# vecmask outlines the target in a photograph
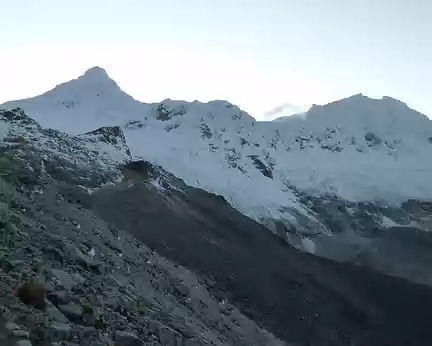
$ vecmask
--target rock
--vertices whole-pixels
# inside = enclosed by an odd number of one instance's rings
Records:
[[[6,226],[10,219],[9,207],[7,203],[2,201],[0,201],[0,228],[4,228]]]
[[[195,339],[185,339],[184,342],[184,346],[201,346],[202,344],[202,343]]]
[[[18,330],[21,328],[14,322],[7,322],[5,325],[5,329],[8,331]]]
[[[21,277],[21,273],[15,272],[10,272],[9,275],[14,279],[19,280]]]
[[[150,332],[154,334],[157,334],[158,331],[162,326],[159,322],[154,320],[150,320],[148,327]]]
[[[20,339],[29,339],[30,335],[31,334],[27,331],[23,330],[14,330],[9,334],[11,335],[15,338]]]
[[[185,285],[184,284],[179,282],[175,282],[174,286],[175,290],[180,296],[185,297],[189,295],[189,288]]]
[[[71,340],[77,341],[82,339],[83,338],[83,334],[81,329],[75,327],[71,329],[71,331],[70,336]]]
[[[10,234],[15,235],[21,234],[20,233],[20,232],[17,226],[10,222],[6,225],[6,229]]]
[[[59,305],[58,308],[69,320],[73,322],[77,322],[81,321],[81,319],[83,312],[82,308],[78,305],[73,303],[70,303],[66,305]]]
[[[123,331],[116,331],[114,341],[115,339],[115,346],[144,346],[144,343],[137,336],[132,333]]]
[[[62,341],[65,340],[69,340],[71,336],[71,327],[68,325],[60,323],[52,323],[50,326],[50,336],[52,340]]]
[[[94,326],[95,324],[95,318],[93,314],[88,313],[84,313],[82,316],[82,321],[84,325],[89,326]]]
[[[64,259],[64,255],[61,250],[58,249],[52,246],[48,246],[46,247],[41,249],[44,254],[50,259],[58,262],[63,263]]]
[[[54,306],[51,302],[47,301],[46,300],[46,305],[45,312],[49,320],[56,321],[56,322],[65,323],[69,322],[69,320]]]
[[[0,320],[6,321],[10,321],[14,318],[13,317],[9,309],[6,307],[2,305],[0,305]]]
[[[28,340],[20,340],[16,342],[15,342],[14,346],[32,346],[32,343]]]
[[[83,315],[84,314],[91,314],[91,315],[95,314],[95,308],[92,306],[88,304],[82,304]],[[97,308],[96,309],[97,311]]]
[[[102,330],[100,329],[105,329],[105,324],[102,316],[97,316],[99,317],[95,319],[94,323],[94,327],[97,329]]]
[[[7,273],[11,272],[14,268],[11,262],[6,258],[2,256],[0,258],[0,268],[3,272]]]
[[[33,261],[32,265],[31,263],[31,268],[33,272],[38,273],[43,273],[44,269],[43,270],[43,265],[42,261]]]
[[[169,324],[169,326],[177,332],[180,336],[188,339],[189,338],[193,338],[195,335],[192,330],[188,328],[188,327],[181,323],[176,321],[170,321]]]
[[[64,287],[65,289],[69,290],[73,288],[77,283],[75,279],[74,279],[72,275],[62,270],[58,269],[53,269],[52,272],[54,275],[58,280],[60,285]]]
[[[95,328],[91,327],[84,327],[82,330],[82,335],[86,338],[94,338],[98,336],[98,332]]]
[[[173,330],[169,328],[164,326],[165,327],[161,327],[158,332],[158,335],[162,344],[164,345],[171,346],[175,346],[176,342],[176,334]]]
[[[84,277],[77,273],[75,273],[71,274],[71,275],[76,284],[82,284],[87,280]]]
[[[56,306],[63,305],[67,305],[69,302],[69,298],[66,291],[54,291],[47,294],[47,298],[50,302]]]

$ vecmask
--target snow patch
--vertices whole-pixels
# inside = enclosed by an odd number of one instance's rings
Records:
[[[395,227],[401,226],[401,225],[397,223],[390,218],[386,216],[383,215],[382,218],[381,225],[386,228]]]
[[[316,245],[315,245],[314,241],[309,238],[302,238],[301,241],[302,246],[305,251],[312,254],[315,254],[316,249]]]

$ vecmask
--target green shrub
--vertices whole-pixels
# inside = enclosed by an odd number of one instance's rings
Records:
[[[28,281],[21,286],[18,290],[17,294],[19,298],[23,303],[27,305],[32,306],[38,309],[44,309],[46,305],[45,300],[45,291],[43,287],[35,282],[31,281]]]

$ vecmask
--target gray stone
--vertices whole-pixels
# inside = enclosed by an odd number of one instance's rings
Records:
[[[53,304],[47,300],[46,301],[46,305],[45,312],[49,320],[56,321],[56,322],[65,323],[69,322],[69,321]]]
[[[98,332],[95,328],[91,327],[83,327],[82,329],[82,333],[83,337],[88,338],[94,338],[98,336]]]
[[[161,324],[157,321],[153,320],[150,320],[148,327],[149,331],[154,334],[156,334],[159,329],[161,328]]]
[[[2,254],[0,257],[0,268],[3,272],[8,273],[12,271],[14,269],[12,264],[10,260],[5,257],[4,258]]]
[[[16,342],[15,342],[14,346],[32,346],[32,343],[28,340],[20,340]]]
[[[78,305],[73,303],[70,303],[66,305],[59,305],[58,309],[67,317],[70,321],[75,322],[81,321],[81,319],[83,312],[82,308]]]
[[[116,331],[114,341],[115,339],[115,345],[118,346],[144,346],[144,343],[137,336],[132,333],[123,331]]]
[[[184,342],[184,346],[199,346],[203,345],[202,343],[195,339],[185,339]]]
[[[89,326],[94,326],[95,322],[95,318],[93,314],[88,313],[84,313],[82,316],[82,321],[84,325]]]
[[[6,330],[9,331],[18,330],[21,328],[14,322],[7,322],[5,325]]]
[[[174,287],[176,291],[180,296],[185,297],[189,295],[189,288],[185,285],[183,283],[177,282],[174,285]]]
[[[71,340],[75,340],[73,341],[79,340],[83,338],[83,334],[81,328],[77,328],[75,327],[71,329],[71,333],[70,334]]]
[[[58,280],[60,285],[64,287],[65,289],[69,290],[73,288],[77,283],[73,276],[70,274],[62,270],[58,269],[53,269],[52,272],[54,275]]]
[[[9,275],[13,278],[19,280],[21,277],[21,273],[15,272],[10,272]]]
[[[195,337],[195,335],[192,330],[185,325],[179,322],[175,321],[170,321],[169,326],[173,329],[177,331],[182,337],[187,338],[191,338]]]
[[[54,291],[56,292],[52,292],[47,295],[48,300],[56,306],[62,305],[66,305],[68,304],[70,299],[69,298],[67,292],[63,291]]]
[[[11,263],[14,269],[21,269],[26,266],[26,262],[22,260],[15,260],[11,261]]]
[[[14,338],[21,339],[29,339],[30,335],[31,334],[27,331],[23,330],[14,330],[10,333]]]
[[[13,317],[9,309],[6,307],[2,305],[0,305],[0,319],[4,321],[10,321],[14,318]]]
[[[87,280],[84,277],[77,273],[75,273],[71,274],[71,275],[76,284],[82,284]]]
[[[53,340],[57,340],[60,341],[65,340],[69,340],[71,336],[71,327],[68,325],[60,323],[52,323],[50,326],[50,335]]]
[[[176,342],[176,333],[172,330],[170,328],[163,326],[165,327],[161,327],[158,332],[158,335],[162,344],[164,345],[171,346],[175,346]]]

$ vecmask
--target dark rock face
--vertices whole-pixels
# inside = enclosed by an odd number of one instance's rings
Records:
[[[171,119],[176,116],[183,116],[186,112],[183,106],[181,106],[177,109],[171,109],[167,106],[162,103],[157,106],[156,111],[156,116],[155,114],[156,119],[163,121],[167,121]]]
[[[212,138],[213,134],[211,130],[207,124],[203,123],[200,126],[202,137],[205,138],[209,139]]]
[[[271,169],[272,168],[267,167],[258,157],[258,155],[250,155],[249,157],[253,162],[256,168],[265,176],[271,179],[273,179],[273,173]]]
[[[101,135],[104,141],[105,142],[110,144],[117,145],[119,139],[124,143],[126,143],[125,137],[122,130],[119,126],[116,126],[112,127],[103,127],[88,133],[89,134],[97,135]]]
[[[125,170],[131,172],[139,174],[143,177],[147,179],[150,177],[154,176],[155,172],[153,165],[152,166],[149,162],[142,160],[138,161],[133,161],[124,166]]]
[[[0,109],[0,116],[7,120],[8,121],[12,121],[19,122],[24,125],[35,125],[36,121],[26,115],[23,109],[19,108],[14,108],[16,109],[8,110]]]
[[[378,137],[378,136],[371,132],[367,132],[364,137],[368,144],[368,145],[372,146],[376,146],[381,144],[382,143],[382,139]]]
[[[316,243],[314,254],[340,261],[351,262],[377,269],[385,273],[405,278],[423,284],[432,285],[432,276],[430,272],[432,258],[430,254],[431,242],[431,235],[428,231],[428,220],[432,214],[430,201],[409,200],[400,206],[390,206],[383,204],[368,202],[351,202],[329,195],[321,197],[310,196],[297,191],[299,198],[312,211],[319,222],[332,232],[332,237],[321,234],[306,234]]]

